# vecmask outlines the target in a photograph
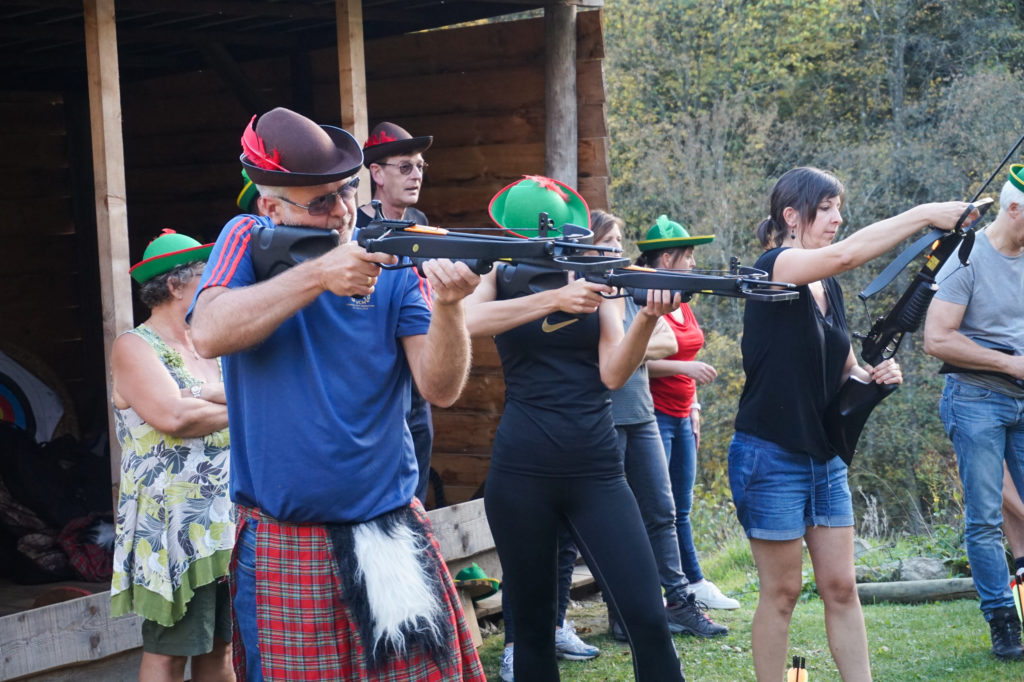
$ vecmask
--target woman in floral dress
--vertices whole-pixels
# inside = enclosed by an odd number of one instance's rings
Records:
[[[193,679],[232,681],[230,600],[226,580],[234,535],[234,518],[228,494],[229,451],[228,420],[219,361],[199,357],[192,344],[184,317],[211,247],[167,229],[145,249],[144,259],[130,270],[140,285],[140,300],[152,310],[147,321],[116,339],[111,354],[114,413],[122,452],[111,600],[112,617],[134,612],[142,616],[143,655],[140,680],[183,680],[187,658],[192,657]]]

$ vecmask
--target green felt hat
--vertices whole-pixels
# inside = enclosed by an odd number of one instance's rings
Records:
[[[481,567],[476,562],[458,572],[454,580],[456,588],[466,590],[474,602],[495,594],[500,588],[500,582],[496,579],[488,577]]]
[[[1009,177],[1009,181],[1019,190],[1024,191],[1024,164],[1014,164],[1010,166]]]
[[[698,236],[691,236],[686,228],[681,224],[671,220],[663,213],[648,231],[645,239],[637,242],[637,247],[642,251],[648,251],[682,247],[686,247],[709,243],[714,240],[714,235]]]
[[[143,259],[129,270],[132,277],[141,284],[180,265],[192,262],[207,260],[213,248],[213,243],[204,245],[192,238],[169,229],[164,229],[161,235],[150,242],[143,255]]]
[[[240,171],[243,179],[243,186],[236,200],[237,206],[242,210],[252,214],[256,214],[256,201],[259,197],[259,192],[254,183],[249,177],[247,172],[244,168]]]
[[[538,237],[538,215],[543,212],[548,214],[554,228],[548,236],[561,236],[560,226],[567,223],[589,228],[589,209],[584,199],[575,190],[556,180],[542,176],[526,175],[522,179],[505,187],[492,198],[488,208],[491,219],[501,227],[528,237]]]

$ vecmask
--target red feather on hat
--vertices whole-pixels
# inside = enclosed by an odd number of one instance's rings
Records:
[[[285,172],[290,172],[279,164],[280,156],[278,150],[274,149],[272,155],[267,154],[263,140],[256,132],[253,124],[257,117],[254,115],[244,132],[241,141],[243,151],[248,160],[258,167],[265,170],[279,170]]]
[[[523,175],[524,179],[533,181],[542,188],[556,193],[564,202],[568,202],[569,198],[568,194],[552,179],[544,176],[534,175]]]
[[[369,137],[363,146],[365,148],[363,149],[380,144],[397,141],[397,137],[390,136],[383,130],[378,133]]]

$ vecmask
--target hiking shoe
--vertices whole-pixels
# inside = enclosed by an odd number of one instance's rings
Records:
[[[609,610],[608,616],[610,629],[613,638],[618,641],[622,642],[626,642],[628,638],[626,636],[621,626],[615,617],[614,618]]]
[[[1014,607],[1002,607],[993,610],[991,619],[989,623],[991,633],[992,647],[991,651],[995,657],[1002,659],[1019,659],[1024,658],[1024,649],[1021,638],[1021,624]]]
[[[704,579],[699,582],[690,584],[690,592],[709,609],[716,609],[729,610],[740,608],[740,603],[735,599],[725,596],[714,583],[706,579]]]
[[[556,628],[554,637],[556,656],[568,660],[580,661],[593,659],[600,654],[600,650],[596,647],[588,644],[581,640],[576,634],[573,622],[563,622],[562,627]]]
[[[666,609],[670,631],[674,633],[685,633],[704,638],[709,638],[728,634],[729,630],[726,626],[714,622],[704,611],[694,596],[690,595],[686,601],[667,604]]]

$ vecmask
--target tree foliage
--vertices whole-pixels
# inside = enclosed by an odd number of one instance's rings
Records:
[[[627,237],[637,239],[662,212],[688,225],[693,234],[715,234],[715,242],[697,249],[699,267],[724,267],[732,255],[751,264],[760,252],[752,230],[766,213],[770,185],[785,169],[810,164],[834,171],[848,188],[841,238],[863,226],[926,201],[972,197],[1023,131],[1024,5],[1012,0],[606,0],[604,15],[613,210],[627,221]],[[905,341],[899,355],[907,383],[881,406],[870,421],[853,472],[854,482],[890,506],[889,517],[913,525],[947,513],[941,502],[956,487],[954,457],[936,414],[941,381],[934,373],[938,363],[924,354],[917,334]],[[725,455],[742,381],[739,349],[742,303],[705,296],[694,307],[710,339],[706,350],[721,378],[701,391],[705,410],[701,481],[724,489]],[[863,331],[896,300],[918,264],[878,296],[861,306],[855,295],[896,255],[896,251],[839,278],[846,292],[851,329]],[[993,194],[1006,178],[1004,171],[988,190]]]

